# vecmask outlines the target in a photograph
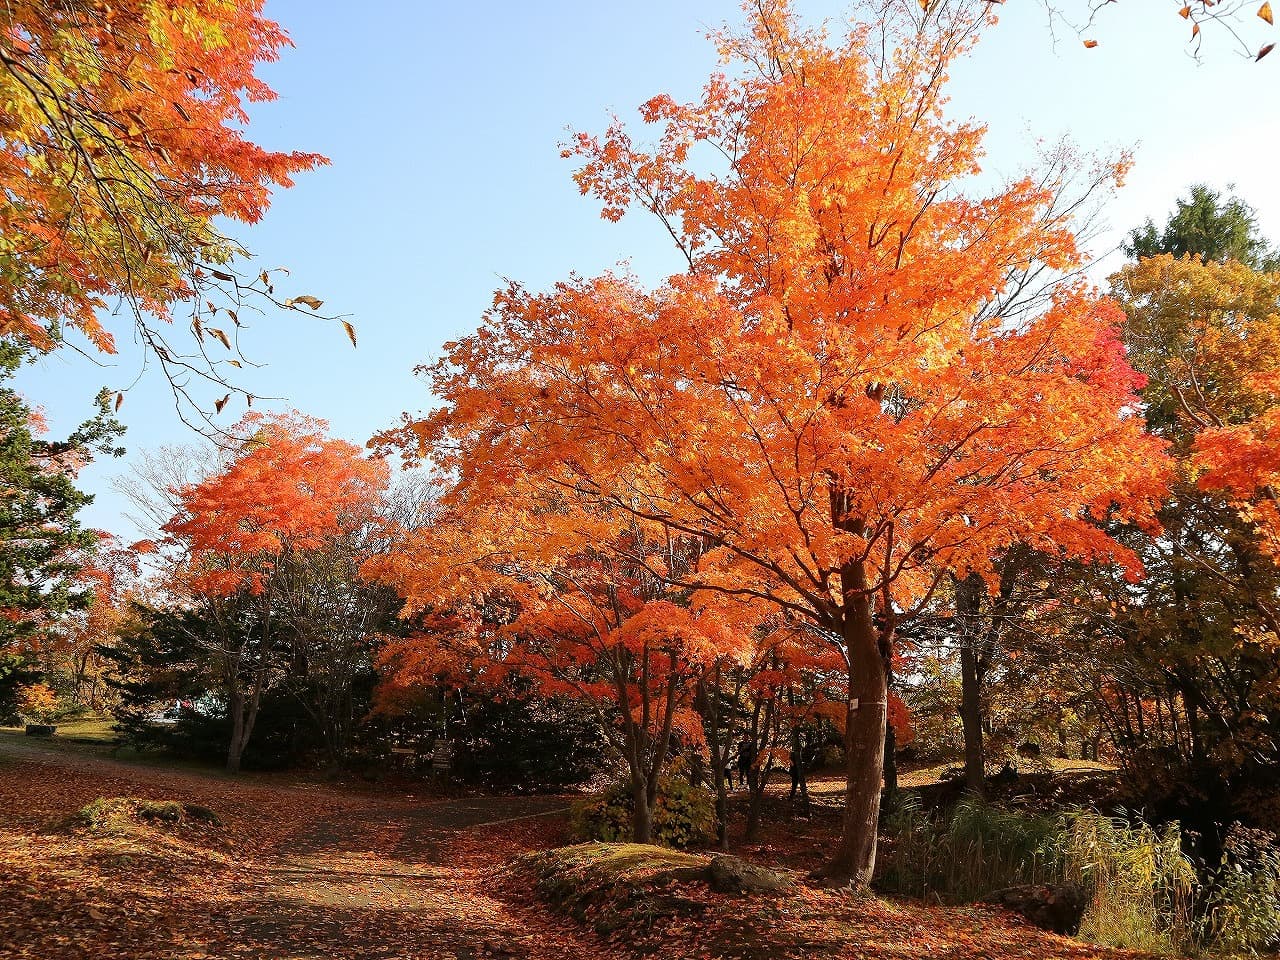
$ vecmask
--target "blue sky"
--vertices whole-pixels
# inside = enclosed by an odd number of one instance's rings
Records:
[[[638,216],[606,224],[592,201],[579,196],[557,147],[570,127],[598,132],[614,113],[631,120],[637,105],[660,91],[691,99],[717,61],[706,28],[741,18],[736,0],[626,4],[571,2],[463,4],[370,0],[358,5],[269,0],[268,12],[288,29],[297,47],[261,71],[281,98],[254,110],[252,134],[267,146],[321,151],[333,162],[279,195],[262,225],[235,233],[267,268],[286,264],[292,273],[279,290],[315,295],[356,322],[361,344],[353,351],[339,328],[289,315],[256,320],[246,353],[268,367],[245,378],[255,391],[330,421],[334,433],[362,443],[374,431],[431,402],[412,368],[439,355],[442,343],[473,328],[504,276],[540,289],[573,271],[590,275],[627,260],[642,277],[656,279],[680,267],[658,229]],[[989,124],[987,170],[1011,175],[1031,161],[1034,139],[1069,135],[1086,151],[1135,149],[1137,162],[1127,185],[1105,211],[1112,229],[1097,245],[1101,252],[1149,215],[1160,222],[1189,183],[1230,184],[1257,209],[1266,235],[1280,240],[1280,189],[1273,174],[1280,137],[1276,99],[1280,53],[1254,65],[1211,27],[1200,64],[1187,55],[1187,26],[1171,3],[1110,3],[1086,34],[1099,42],[1092,51],[1060,24],[1054,36],[1042,4],[1031,0],[1008,0],[1000,23],[957,71],[951,90],[953,115]],[[67,353],[25,370],[19,386],[64,431],[82,419],[98,386],[126,386],[137,373],[138,354],[126,345],[114,366],[102,368]],[[130,452],[197,439],[177,420],[164,381],[149,375],[129,393],[121,413]],[[83,514],[87,524],[134,537],[109,480],[127,471],[127,460],[93,464],[81,483],[98,498]],[[794,0],[806,18],[843,20],[851,8],[826,0]],[[1065,12],[1083,18],[1087,0],[1058,0]],[[1267,32],[1260,22],[1246,26],[1254,39]]]

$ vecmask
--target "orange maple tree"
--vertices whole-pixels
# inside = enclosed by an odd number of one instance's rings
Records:
[[[655,96],[640,111],[660,132],[655,146],[644,150],[619,123],[600,138],[580,134],[567,152],[583,158],[576,180],[612,220],[635,208],[656,216],[686,260],[687,270],[650,290],[626,275],[567,280],[543,295],[512,286],[499,292],[479,332],[447,346],[447,357],[427,369],[443,407],[385,437],[457,478],[447,502],[465,512],[491,500],[514,481],[548,499],[571,492],[600,514],[615,514],[698,545],[693,565],[660,571],[667,586],[765,602],[806,621],[840,654],[846,675],[845,740],[848,767],[843,830],[827,872],[833,878],[865,886],[874,866],[887,702],[886,669],[897,629],[951,573],[991,576],[992,557],[1015,541],[1059,555],[1133,564],[1133,557],[1104,534],[1097,519],[1148,522],[1163,485],[1162,447],[1132,414],[1138,383],[1117,338],[1118,307],[1078,279],[1035,284],[1036,276],[1069,274],[1082,260],[1053,175],[1031,173],[984,194],[972,182],[980,167],[982,127],[946,118],[943,93],[948,70],[982,27],[965,6],[940,5],[924,24],[900,11],[835,41],[803,28],[783,3],[766,2],[751,11],[749,32],[717,36],[732,73],[714,75],[694,104]],[[400,559],[397,582],[413,602],[433,596],[439,584],[410,556]],[[490,540],[521,538],[501,516],[475,510]],[[553,554],[577,533],[539,548]]]
[[[276,23],[262,15],[263,0],[118,0],[109,4],[84,0],[16,0],[0,9],[0,186],[0,335],[19,337],[42,350],[54,349],[68,327],[79,331],[99,351],[114,353],[117,334],[103,324],[104,309],[120,299],[133,308],[140,338],[172,378],[185,372],[216,383],[236,360],[237,308],[255,297],[276,300],[270,275],[244,276],[232,266],[243,249],[220,231],[218,220],[256,223],[268,206],[273,187],[290,187],[292,175],[327,162],[316,153],[269,151],[246,137],[247,104],[274,99],[274,92],[254,74],[258,64],[274,60],[289,39]],[[190,305],[195,346],[177,344],[145,315],[171,320],[179,303]],[[316,299],[303,296],[280,306],[319,308]],[[212,321],[222,306],[226,321]]]
[[[632,804],[631,835],[636,842],[649,843],[660,777],[677,744],[701,748],[704,730],[692,703],[699,670],[720,657],[734,655],[746,646],[746,630],[736,628],[718,611],[700,610],[668,585],[662,572],[691,562],[680,539],[652,536],[653,529],[570,496],[547,499],[515,479],[480,503],[452,504],[428,527],[404,533],[391,551],[364,564],[365,574],[402,588],[413,582],[406,609],[421,621],[410,637],[386,640],[379,658],[387,697],[406,687],[461,685],[499,695],[513,675],[532,681],[544,696],[572,696],[593,706],[627,766]]]
[[[273,659],[274,645],[292,625],[279,609],[280,579],[288,574],[291,563],[352,531],[374,522],[389,480],[389,468],[383,460],[365,457],[354,444],[328,437],[325,422],[295,413],[272,416],[253,413],[243,418],[236,431],[250,435],[240,451],[218,472],[200,482],[174,491],[181,510],[164,528],[181,559],[172,572],[173,585],[201,605],[201,611],[216,634],[214,645],[233,726],[227,766],[234,772],[251,734],[261,695],[279,666]]]

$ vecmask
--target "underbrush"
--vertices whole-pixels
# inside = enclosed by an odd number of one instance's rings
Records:
[[[1053,881],[1061,870],[1054,842],[1059,826],[1054,818],[1034,816],[967,797],[957,804],[949,820],[924,810],[917,795],[903,792],[885,819],[884,828],[889,843],[882,858],[879,886],[888,891],[958,903],[979,900],[1002,888]]]
[[[714,798],[708,790],[691,786],[687,780],[677,777],[665,777],[660,781],[658,794],[652,814],[651,829],[654,842],[665,846],[684,848],[709,841],[714,837],[715,815]],[[572,817],[574,830],[579,839],[611,843],[632,841],[632,814],[634,801],[629,783],[621,782],[614,785],[602,794],[585,799],[574,806]]]
[[[1165,954],[1247,955],[1280,946],[1280,850],[1271,836],[1257,831],[1238,831],[1234,843],[1229,836],[1221,865],[1198,868],[1185,853],[1178,823],[1159,829],[1140,821],[1076,808],[1051,816],[1007,808],[967,795],[947,815],[924,810],[916,796],[900,796],[883,821],[886,841],[877,885],[883,890],[950,903],[965,903],[987,899],[1005,890],[1036,885],[1078,892],[1084,908],[1078,923],[1079,938],[1100,945]]]

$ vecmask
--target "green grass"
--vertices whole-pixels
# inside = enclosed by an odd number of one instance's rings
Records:
[[[117,735],[113,729],[115,721],[108,717],[87,717],[58,724],[54,737],[77,742],[113,744],[117,741]]]
[[[115,721],[109,717],[89,715],[61,721],[55,722],[56,731],[52,738],[38,738],[39,742],[47,743],[59,741],[97,745],[114,745],[117,741],[117,735],[113,729]],[[25,737],[25,726],[0,728],[2,732]]]
[[[706,857],[648,844],[591,842],[565,847],[535,852],[521,857],[517,866],[541,878],[555,879],[578,885],[596,886],[634,880],[647,880],[672,871],[701,870],[709,863]]]

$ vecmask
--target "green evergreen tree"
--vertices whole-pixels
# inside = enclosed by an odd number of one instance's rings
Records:
[[[21,657],[63,613],[89,605],[93,594],[76,580],[87,553],[99,541],[96,532],[82,529],[76,514],[93,499],[74,485],[77,473],[97,454],[120,456],[124,451],[114,444],[124,429],[112,416],[106,390],[96,397],[96,414],[63,441],[51,441],[40,436],[39,419],[24,398],[9,384],[24,358],[24,350],[10,342],[0,342],[0,654]]]
[[[1189,197],[1176,201],[1176,208],[1161,231],[1150,218],[1142,227],[1132,230],[1123,249],[1134,260],[1164,254],[1173,254],[1176,258],[1198,253],[1205,261],[1222,261],[1233,259],[1254,269],[1270,271],[1280,268],[1280,251],[1272,250],[1259,232],[1255,209],[1236,196],[1226,197],[1204,184],[1191,185]]]

